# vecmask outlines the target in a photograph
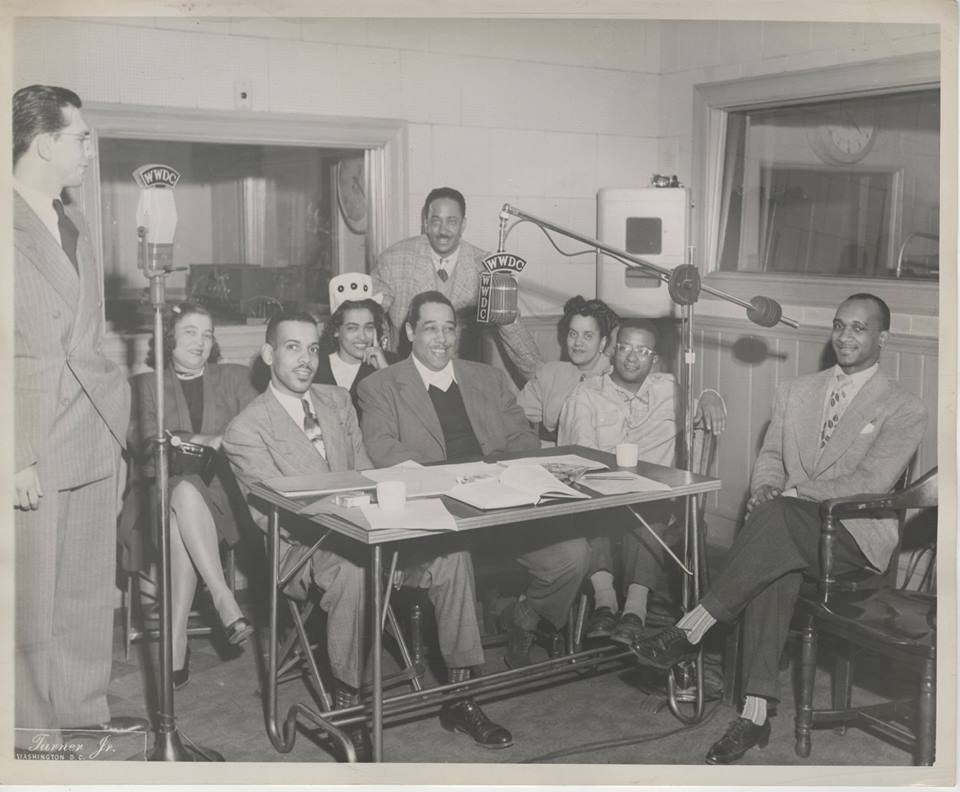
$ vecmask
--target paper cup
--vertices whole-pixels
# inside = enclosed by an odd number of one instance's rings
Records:
[[[623,468],[631,468],[636,467],[638,460],[638,445],[634,443],[623,443],[617,445],[615,450],[617,466]]]
[[[400,481],[385,481],[377,484],[376,491],[378,504],[381,509],[387,511],[395,511],[404,509],[406,499],[406,486],[404,482]]]

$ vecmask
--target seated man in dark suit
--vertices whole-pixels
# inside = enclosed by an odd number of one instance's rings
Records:
[[[885,302],[872,294],[852,294],[836,310],[831,338],[837,364],[831,369],[785,382],[777,390],[770,424],[753,470],[746,522],[735,538],[722,573],[712,581],[708,593],[674,627],[634,642],[631,647],[643,664],[667,670],[695,648],[707,630],[718,621],[727,622],[744,613],[744,687],[746,695],[741,714],[706,754],[707,764],[724,764],[736,761],[755,745],[765,746],[770,736],[767,702],[779,700],[779,664],[803,574],[816,575],[819,569],[820,505],[824,500],[869,492],[888,492],[900,477],[920,444],[926,424],[926,409],[918,399],[880,373],[878,360],[889,335],[890,312]],[[883,519],[859,518],[842,521],[835,546],[838,571],[869,567],[886,569],[897,541],[896,518]]]
[[[412,344],[412,354],[407,359],[370,375],[359,385],[363,436],[369,454],[379,467],[411,460],[421,463],[462,461],[498,453],[539,449],[539,441],[514,397],[505,374],[489,365],[452,358],[457,344],[457,319],[451,302],[439,292],[430,291],[414,296],[404,330]],[[583,537],[557,541],[558,526],[541,522],[519,528],[511,525],[491,536],[488,532],[483,538],[494,548],[508,547],[530,574],[530,584],[508,618],[510,644],[505,659],[511,667],[528,665],[534,634],[541,616],[558,628],[563,627],[587,569],[590,551]]]
[[[272,372],[270,385],[229,424],[223,435],[223,448],[242,486],[273,477],[367,469],[373,467],[363,445],[355,411],[347,391],[337,386],[312,384],[319,360],[318,326],[310,314],[280,314],[269,321],[261,356]],[[305,564],[293,585],[305,592],[312,582],[325,593],[320,604],[327,614],[327,646],[332,670],[338,682],[336,698],[339,707],[353,706],[363,677],[362,639],[365,621],[365,590],[363,562],[354,544],[334,534]],[[428,589],[438,618],[440,647],[453,682],[469,679],[469,667],[484,662],[475,610],[472,568],[468,553],[460,552],[418,557],[416,564],[403,571],[406,584]],[[490,721],[471,698],[444,705],[440,719],[446,728],[466,732],[484,747],[499,748],[512,745],[510,732]],[[310,549],[285,533],[282,543],[281,570],[294,568]],[[358,748],[358,756],[370,752],[365,730],[350,732]],[[267,516],[261,513],[258,520],[265,526]]]

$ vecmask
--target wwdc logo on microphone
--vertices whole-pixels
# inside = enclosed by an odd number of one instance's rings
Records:
[[[175,188],[181,177],[177,170],[169,166],[154,164],[148,164],[138,168],[132,173],[136,182],[141,188]]]
[[[517,304],[518,286],[514,273],[519,274],[526,265],[526,261],[520,257],[509,253],[499,252],[483,258],[483,263],[488,271],[480,273],[480,282],[478,300],[477,321],[496,324],[509,324],[517,318],[518,312]]]

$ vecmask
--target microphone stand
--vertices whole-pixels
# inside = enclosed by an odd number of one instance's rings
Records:
[[[138,227],[139,258],[144,273],[150,284],[150,301],[153,312],[153,335],[155,354],[155,368],[157,423],[154,452],[158,509],[156,514],[160,530],[160,657],[159,698],[156,739],[149,761],[225,761],[223,756],[214,750],[195,746],[185,747],[176,728],[174,706],[172,644],[172,614],[169,505],[169,442],[164,425],[164,357],[163,308],[165,304],[165,280],[167,275],[176,270],[149,256],[146,228]]]
[[[794,328],[799,327],[796,321],[783,316],[779,304],[767,297],[756,297],[748,302],[721,290],[703,285],[696,267],[689,263],[672,269],[665,268],[602,242],[525,212],[505,203],[500,213],[499,248],[503,249],[506,236],[519,222],[528,222],[583,243],[620,261],[626,266],[641,269],[658,277],[669,288],[671,299],[681,307],[681,343],[683,363],[681,382],[681,402],[684,411],[683,432],[683,468],[692,472],[695,401],[693,394],[693,379],[696,356],[694,349],[694,304],[703,291],[745,308],[751,321],[769,327],[781,323]],[[676,675],[672,672],[667,675],[668,706],[675,717],[687,724],[699,723],[704,712],[703,671],[703,644],[698,647],[695,663],[694,694],[689,693],[689,668],[677,666],[688,690],[678,690]],[[693,570],[693,574],[683,576],[682,605],[685,614],[701,599],[701,573],[699,512],[695,496],[687,496],[685,502],[684,559]],[[693,704],[693,715],[688,715],[680,710],[678,704],[681,700]],[[505,231],[504,226],[508,214],[520,218]]]

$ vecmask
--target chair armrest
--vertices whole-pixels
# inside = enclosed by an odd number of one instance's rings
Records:
[[[854,516],[863,516],[876,511],[887,511],[898,508],[898,493],[876,494],[862,493],[853,495],[830,499],[821,503],[820,510],[821,518],[838,518]]]

